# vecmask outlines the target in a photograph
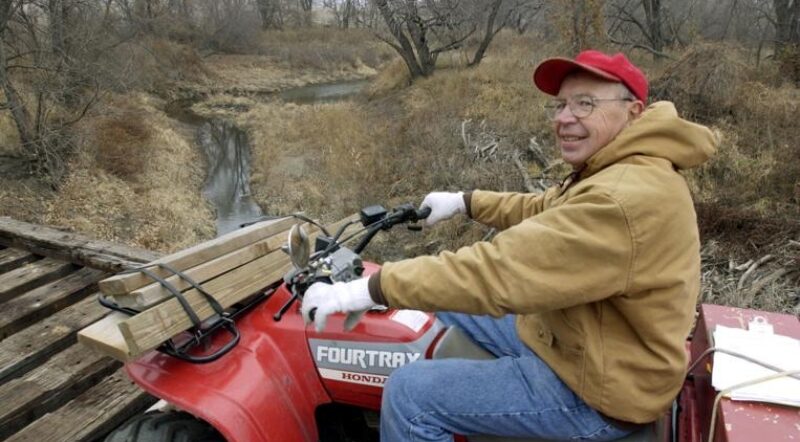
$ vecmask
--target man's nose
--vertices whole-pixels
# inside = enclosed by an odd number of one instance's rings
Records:
[[[557,112],[553,119],[554,122],[563,123],[570,123],[578,121],[571,109],[569,105],[563,107],[564,108]]]

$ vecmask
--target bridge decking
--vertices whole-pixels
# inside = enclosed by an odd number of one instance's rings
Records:
[[[119,362],[95,353],[76,343],[76,332],[103,317],[109,312],[96,301],[98,281],[126,266],[150,261],[159,256],[154,253],[87,238],[53,229],[0,217],[0,440],[17,441],[69,441],[96,440],[129,418],[153,404],[155,399],[137,388],[126,376]]]

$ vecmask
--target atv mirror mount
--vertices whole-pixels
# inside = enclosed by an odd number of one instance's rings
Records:
[[[294,224],[290,230],[287,248],[288,246],[288,253],[294,266],[299,269],[305,268],[308,265],[310,256],[310,242],[304,228],[298,224]]]

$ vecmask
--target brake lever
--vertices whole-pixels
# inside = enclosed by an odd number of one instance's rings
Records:
[[[294,302],[296,302],[299,298],[299,293],[293,285],[292,290],[292,296],[284,304],[273,316],[273,321],[280,321],[282,317]]]

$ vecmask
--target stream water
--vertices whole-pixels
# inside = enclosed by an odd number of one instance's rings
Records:
[[[360,93],[370,80],[352,80],[343,82],[320,84],[314,84],[302,87],[290,89],[283,91],[279,94],[280,98],[284,101],[300,104],[311,104],[315,103],[336,101],[346,99]]]
[[[249,181],[250,169],[250,150],[247,134],[228,121],[217,119],[209,119],[196,114],[191,109],[194,100],[177,100],[168,104],[166,110],[167,115],[179,121],[195,132],[196,141],[206,156],[208,169],[203,194],[215,208],[217,217],[216,223],[218,236],[238,229],[240,225],[264,216],[261,208],[251,197]],[[368,80],[351,81],[307,86],[283,91],[278,96],[284,101],[300,104],[309,104],[342,100],[358,94],[368,82]]]
[[[217,235],[219,236],[237,229],[243,223],[257,219],[263,215],[261,208],[250,196],[249,176],[250,164],[250,149],[246,133],[236,127],[230,122],[214,119],[202,124],[197,133],[197,141],[207,158],[208,169],[203,195],[215,206],[217,217]]]

